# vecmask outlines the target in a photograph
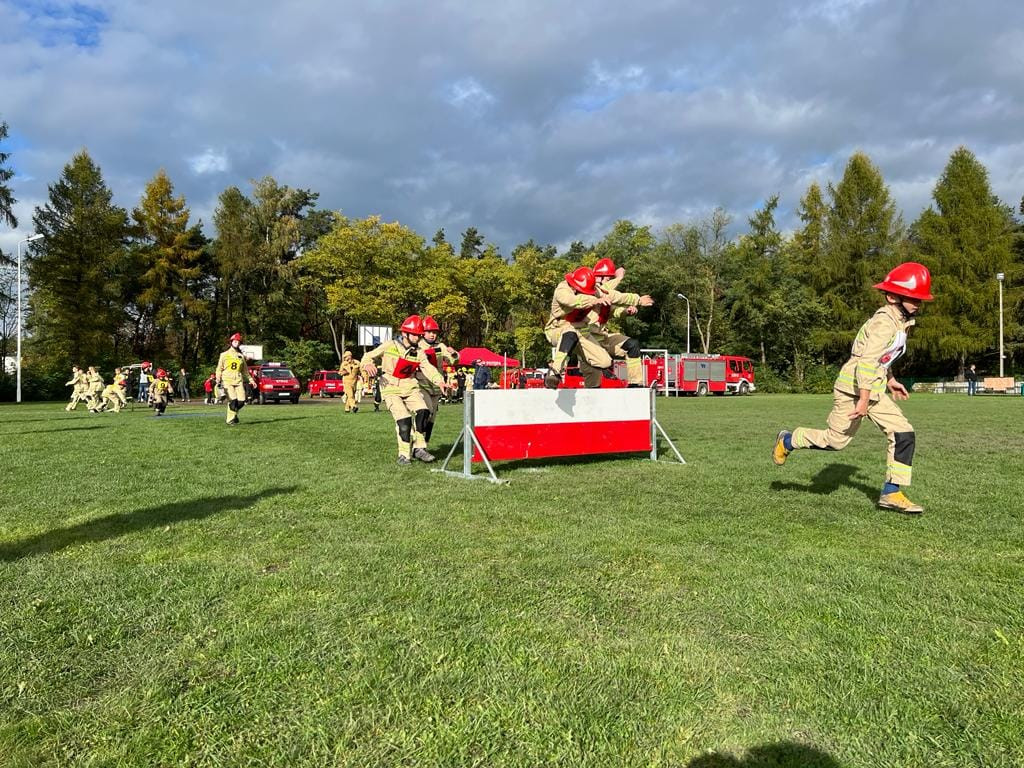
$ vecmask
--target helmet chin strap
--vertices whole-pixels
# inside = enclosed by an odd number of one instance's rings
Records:
[[[903,298],[897,294],[889,294],[897,298],[896,305],[901,313],[905,320],[911,320],[914,315],[906,310],[903,302]]]

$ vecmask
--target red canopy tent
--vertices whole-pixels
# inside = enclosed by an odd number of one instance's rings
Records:
[[[469,366],[474,365],[476,360],[481,360],[483,365],[494,367],[519,367],[520,361],[493,352],[485,348],[479,347],[468,347],[460,350],[458,364],[461,366]]]

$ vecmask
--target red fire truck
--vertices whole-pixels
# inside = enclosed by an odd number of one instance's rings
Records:
[[[644,350],[643,363],[646,386],[656,386],[659,390],[672,395],[688,394],[702,396],[712,393],[719,395],[729,393],[745,395],[755,391],[753,361],[746,357],[729,355],[671,354],[662,350]],[[626,378],[625,361],[616,361],[615,370],[619,378]]]

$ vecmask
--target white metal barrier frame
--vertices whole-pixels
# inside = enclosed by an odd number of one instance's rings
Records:
[[[492,464],[474,430],[475,403],[474,399],[475,393],[471,391],[465,393],[463,427],[458,437],[451,447],[440,468],[430,470],[449,476],[467,479],[485,479],[495,484],[509,484],[510,481],[498,477]],[[659,461],[658,450],[658,434],[665,440],[678,462],[683,465],[687,463],[656,417],[656,404],[657,390],[649,387],[650,407],[650,437],[651,447],[649,458],[653,461]],[[473,448],[478,451],[487,471],[487,475],[475,475],[472,471]],[[462,445],[462,471],[455,471],[447,469],[456,451]],[[586,390],[566,390],[570,391],[588,391]]]

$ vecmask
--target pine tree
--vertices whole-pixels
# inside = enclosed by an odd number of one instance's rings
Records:
[[[851,340],[862,323],[879,305],[879,298],[872,286],[902,259],[904,244],[904,225],[880,172],[864,153],[855,153],[850,159],[839,184],[828,188],[831,201],[825,221],[824,245],[820,261],[809,267],[811,282],[821,294],[829,313],[827,326],[820,335],[822,345],[836,361],[846,354]]]
[[[464,231],[460,251],[460,257],[463,259],[475,259],[481,256],[484,243],[484,238],[475,227],[469,227]]]
[[[3,167],[11,155],[0,150],[0,222],[6,223],[12,229],[17,228],[18,222],[13,212],[13,207],[16,201],[7,183],[15,176],[13,170]],[[0,144],[8,137],[8,127],[6,122],[0,122]]]
[[[932,270],[935,302],[927,308],[927,320],[916,333],[917,345],[936,362],[964,367],[968,357],[998,350],[998,287],[995,277],[998,272],[1006,273],[1006,305],[1016,304],[1023,270],[1014,258],[1015,222],[1011,209],[999,201],[991,190],[986,169],[967,148],[959,147],[951,156],[933,192],[934,205],[923,212],[911,229],[913,255]],[[998,357],[988,365],[989,370],[998,369]],[[1009,327],[1007,336],[1015,335],[1015,329]]]
[[[42,367],[61,369],[70,364],[108,364],[119,361],[115,355],[127,353],[121,347],[125,332],[124,287],[119,275],[123,275],[128,224],[126,211],[112,204],[112,194],[105,184],[100,169],[83,149],[65,167],[60,179],[49,187],[49,202],[34,211],[34,230],[45,237],[33,243],[28,262],[29,283],[32,289],[30,325],[34,353],[39,355]]]
[[[140,291],[137,302],[143,313],[146,328],[150,331],[141,351],[166,354],[175,358],[182,364],[191,359],[190,354],[198,342],[196,333],[202,321],[208,314],[207,304],[198,294],[202,249],[205,241],[198,228],[189,224],[190,213],[183,196],[175,197],[172,183],[162,168],[146,186],[139,206],[131,213],[138,231],[134,257],[141,264]]]

